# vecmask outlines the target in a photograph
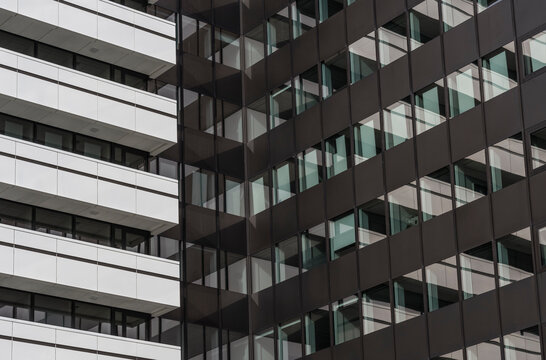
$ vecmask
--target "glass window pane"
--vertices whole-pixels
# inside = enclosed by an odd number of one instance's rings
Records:
[[[276,244],[275,249],[276,280],[276,284],[298,275],[299,273],[299,263],[298,240],[296,236]]]
[[[536,169],[546,164],[546,127],[543,128],[532,133],[530,137],[531,143],[532,169]]]
[[[275,353],[274,334],[273,329],[269,329],[258,334],[254,335],[254,359],[259,360],[275,360],[274,351]]]
[[[248,142],[258,137],[267,132],[267,126],[266,105],[265,98],[262,98],[249,105],[246,110],[247,116],[247,130]]]
[[[330,256],[330,260],[334,260],[354,250],[355,248],[354,214],[352,211],[342,215],[328,221],[329,225]]]
[[[110,151],[110,143],[100,140],[87,137],[86,136],[76,135],[76,147],[75,149],[77,153],[90,157],[101,160],[109,161],[111,156]]]
[[[34,295],[34,321],[51,325],[66,327],[71,327],[71,302],[68,300],[57,298],[41,295]]]
[[[350,67],[351,84],[352,84],[370,75],[377,70],[377,65],[375,41],[375,32],[372,32],[349,45]]]
[[[299,182],[299,190],[302,192],[322,182],[322,171],[323,165],[321,145],[320,143],[312,147],[297,155]]]
[[[416,186],[416,182],[414,181],[409,184],[390,192],[388,195],[388,199],[390,222],[390,228],[391,236],[413,226],[418,225],[418,206]]]
[[[385,238],[386,236],[386,226],[385,207],[384,196],[379,197],[366,203],[358,208],[358,232],[359,248],[372,244]]]
[[[450,359],[457,360],[462,360],[464,359],[462,350],[457,350],[459,351],[451,352],[453,353],[444,354],[440,356],[431,358],[431,360],[446,360]]]
[[[302,355],[302,344],[301,323],[301,319],[295,319],[279,324],[278,331],[278,341],[279,351],[278,360],[294,360],[300,358]]]
[[[147,328],[148,330],[147,323],[148,318],[144,315],[136,314],[135,313],[126,316],[126,337],[134,339],[144,340],[148,339]]]
[[[300,36],[304,33],[316,26],[315,0],[296,0],[292,5],[292,15],[293,37],[294,39]]]
[[[426,0],[411,9],[409,14],[410,24],[410,42],[411,50],[413,50],[428,42],[436,37],[440,35],[439,12],[438,0]]]
[[[219,194],[220,211],[226,212],[226,213],[238,216],[244,216],[245,212],[244,199],[244,182],[238,179],[219,174],[219,186],[220,196]]]
[[[264,41],[265,43],[263,27],[261,24],[251,30],[246,34],[244,38],[245,46],[245,65],[247,69],[249,68],[263,59],[264,59]]]
[[[240,40],[239,36],[235,34],[220,28],[216,28],[215,33],[215,48],[216,52],[215,56],[215,60],[217,63],[221,63],[225,65],[239,70],[241,66],[240,61]]]
[[[541,360],[541,351],[539,330],[538,326],[534,326],[518,331],[514,332],[503,337],[504,343],[505,360],[517,360],[521,359],[528,360]]]
[[[27,205],[15,203],[5,200],[0,199],[0,223],[28,229],[32,228],[32,207]]]
[[[358,297],[354,295],[337,301],[332,304],[333,314],[334,344],[337,345],[356,338],[360,337],[360,319]]]
[[[428,298],[428,310],[433,311],[454,303],[458,302],[458,289],[457,270],[456,257],[454,256],[431,265],[428,265],[425,270],[426,275]]]
[[[382,149],[381,138],[380,117],[380,113],[376,113],[371,116],[361,121],[355,125],[354,130],[355,152],[354,157],[355,165],[359,164],[381,153]]]
[[[329,314],[328,305],[310,312],[305,315],[305,354],[308,355],[328,347],[330,346],[330,331]]]
[[[125,232],[125,249],[129,251],[141,253],[146,254],[147,252],[147,247],[149,240],[149,233],[142,231],[136,230],[131,230],[127,229]]]
[[[270,130],[282,124],[288,120],[292,117],[292,89],[290,81],[276,89],[270,93]]]
[[[70,132],[63,130],[37,124],[36,127],[36,142],[40,144],[59,149],[63,150],[72,151],[73,145],[73,136]]]
[[[509,138],[499,142],[489,148],[489,159],[491,171],[492,191],[494,192],[506,187],[524,178],[525,178],[525,166],[523,140],[520,133]]]
[[[87,303],[75,302],[75,327],[76,329],[100,333],[107,334],[111,334],[111,311],[109,307],[101,306]]]
[[[421,315],[424,313],[424,309],[422,283],[422,274],[421,270],[416,270],[394,280],[393,286],[395,319],[396,323],[402,322]]]
[[[412,114],[411,109],[411,99],[408,97],[389,106],[383,110],[385,138],[385,146],[387,150],[396,146],[412,138],[413,136]]]
[[[8,32],[2,31],[0,29],[0,48],[2,48],[17,52],[26,55],[30,56],[34,56],[34,43],[32,40],[12,34]]]
[[[68,237],[72,237],[72,216],[68,214],[50,210],[39,208],[35,209],[35,230],[42,232],[46,232],[55,235]]]
[[[177,179],[179,178],[178,174],[179,172],[178,163],[175,161],[170,160],[162,158],[158,158],[158,174],[162,176],[168,177],[172,179]]]
[[[407,32],[406,27],[407,23],[405,13],[392,20],[378,29],[379,53],[380,64],[382,67],[387,65],[404,56],[407,52]]]
[[[363,331],[365,335],[377,331],[386,327],[390,326],[391,322],[390,294],[389,289],[389,283],[385,283],[367,290],[362,293]]]
[[[194,167],[189,165],[185,165],[186,189],[186,202],[195,205],[211,209],[216,209],[215,198],[215,173],[211,171]]]
[[[484,101],[487,101],[517,86],[517,73],[515,55],[514,43],[512,42],[493,52],[487,55],[482,58],[482,73],[484,84]]]
[[[471,109],[481,103],[478,69],[476,62],[474,62],[454,72],[447,77],[447,83],[449,95],[450,111],[450,116],[454,117],[463,113]]]
[[[251,259],[252,271],[252,292],[256,293],[272,286],[272,271],[271,254],[271,250],[272,249],[268,248],[263,250],[256,254],[252,255]]]
[[[146,171],[147,158],[146,153],[138,152],[132,150],[126,149],[124,149],[125,155],[125,160],[122,165],[135,169]]]
[[[426,176],[419,179],[421,199],[422,217],[424,222],[452,210],[452,198],[450,174],[449,167],[444,167]]]
[[[433,84],[422,89],[416,93],[414,97],[415,105],[416,131],[418,135],[444,122],[446,118],[445,107],[445,102],[443,80],[438,80]]]
[[[546,30],[534,35],[528,39],[522,42],[523,55],[523,59],[525,71],[525,74],[528,75],[541,69],[546,66]]]
[[[269,208],[269,183],[268,174],[266,173],[250,181],[250,209],[251,215],[257,214]]]
[[[472,297],[489,291],[495,289],[493,256],[492,247],[490,243],[485,244],[463,252],[459,256],[461,271],[461,281],[464,300]]]
[[[454,165],[455,195],[456,199],[456,207],[462,206],[478,199],[488,194],[487,185],[486,166],[485,157],[485,153],[483,150],[456,162]]]
[[[466,350],[467,360],[496,360],[501,359],[501,353],[500,340],[497,338],[471,346],[468,346]]]
[[[323,224],[320,224],[306,231],[301,234],[302,252],[302,263],[303,271],[309,270],[315,266],[319,265],[326,262],[326,249],[325,228]]]
[[[268,20],[267,25],[267,42],[268,56],[274,52],[285,45],[289,43],[289,21],[288,6],[274,15]]]
[[[292,161],[287,161],[276,166],[272,169],[273,185],[273,206],[281,202],[286,200],[295,195],[296,190],[294,162]]]
[[[101,245],[110,246],[111,228],[110,224],[103,222],[95,220],[80,217],[76,217],[75,220],[74,238],[80,240],[92,243],[97,243]]]
[[[21,119],[4,114],[0,114],[0,134],[24,140],[27,140],[31,141],[33,137],[33,126],[32,122]]]
[[[247,294],[247,275],[246,256],[227,252],[226,257],[225,264],[222,265],[223,268],[227,268],[227,286],[224,285],[220,288],[243,294]],[[224,275],[221,275],[221,281],[223,282],[226,280]]]
[[[0,288],[0,316],[4,317],[13,318],[24,320],[30,320],[30,316],[31,296],[29,293],[5,288]]]
[[[313,66],[298,76],[294,79],[295,94],[296,100],[296,114],[300,114],[309,109],[318,103],[320,98],[319,95],[319,84],[317,67]]]
[[[328,179],[347,170],[349,166],[350,145],[349,130],[346,130],[325,140],[326,169],[327,177]]]
[[[70,68],[73,68],[73,56],[70,52],[57,48],[41,43],[37,43],[36,52],[36,57],[43,60],[59,65]]]
[[[497,3],[502,0],[477,0],[477,9],[478,13],[480,13],[485,10],[489,7]]]
[[[111,69],[108,63],[103,62],[90,58],[79,55],[75,55],[75,69],[82,72],[106,79],[110,79],[111,75]]]
[[[335,14],[343,9],[343,0],[319,0],[319,21],[322,22],[324,21]]]
[[[526,228],[512,233],[497,240],[497,250],[499,286],[507,285],[529,277],[533,275],[532,250],[531,233],[529,228]]]
[[[442,14],[444,26],[444,31],[447,31],[456,26],[464,22],[472,17],[474,13],[472,0],[441,0],[442,8]]]
[[[321,64],[322,72],[322,96],[324,99],[329,97],[347,85],[347,67],[345,50],[327,60]]]

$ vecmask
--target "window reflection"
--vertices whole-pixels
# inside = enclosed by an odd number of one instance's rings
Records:
[[[25,320],[30,320],[31,296],[29,293],[24,292],[11,289],[2,288],[0,292],[0,316],[5,317],[18,319]]]
[[[308,355],[328,347],[330,346],[330,329],[328,305],[310,312],[305,315],[305,354]]]
[[[246,256],[230,252],[220,251],[220,288],[226,290],[243,294],[247,294],[247,273]]]
[[[391,322],[390,298],[389,287],[389,283],[385,283],[367,290],[362,293],[362,303],[363,325],[363,329],[364,335],[377,331],[386,327],[390,326]]]
[[[264,48],[265,39],[264,35],[263,26],[260,24],[245,34],[244,38],[245,46],[245,66],[247,69],[251,67],[255,64],[264,59],[265,54],[264,53],[265,49]]]
[[[534,326],[514,332],[503,337],[504,343],[504,352],[506,360],[517,360],[521,359],[530,360],[537,360],[541,359],[541,351],[539,330],[538,326]]]
[[[267,45],[268,55],[270,55],[276,51],[280,48],[289,43],[289,23],[288,6],[274,15],[268,20],[267,25]]]
[[[520,133],[509,138],[499,142],[489,147],[489,159],[491,171],[492,191],[494,192],[506,187],[524,178],[525,176],[525,166],[523,141]]]
[[[315,0],[296,0],[291,6],[292,11],[292,15],[293,37],[295,39],[316,26]]]
[[[541,69],[546,67],[546,30],[534,35],[522,42],[523,58],[524,66],[525,70],[525,74],[528,75]]]
[[[360,248],[372,244],[385,238],[386,236],[386,228],[385,207],[384,196],[379,197],[366,203],[358,208],[358,234],[359,246]]]
[[[408,320],[421,315],[424,313],[423,293],[422,284],[422,274],[421,270],[416,270],[394,280],[393,284],[395,320],[398,323]]]
[[[271,249],[267,248],[251,256],[252,276],[252,292],[256,293],[272,286],[272,266]]]
[[[418,206],[416,186],[416,182],[414,181],[409,184],[390,192],[388,195],[388,199],[390,222],[390,228],[391,236],[411,227],[418,225]]]
[[[485,244],[465,251],[459,255],[461,271],[461,281],[464,300],[472,297],[489,291],[495,289],[493,254],[492,247],[490,243]]]
[[[282,124],[288,120],[292,117],[292,87],[290,81],[270,92],[270,130]]]
[[[186,247],[187,260],[186,271],[187,282],[210,287],[218,288],[218,274],[217,249],[201,244],[194,244],[187,242]]]
[[[352,84],[372,74],[377,68],[375,41],[375,32],[372,32],[349,45],[350,67],[350,74],[351,84]]]
[[[34,295],[34,305],[33,318],[35,322],[64,327],[71,327],[72,318],[71,317],[71,302],[68,300],[41,295]]]
[[[186,16],[182,16],[182,45],[184,52],[197,56],[199,56],[208,59],[212,56],[212,26],[203,22]]]
[[[407,22],[405,13],[392,20],[378,29],[379,53],[380,64],[382,67],[387,65],[404,56],[407,52],[407,33],[406,28]]]
[[[266,133],[267,129],[266,102],[264,97],[257,100],[251,104],[247,106],[246,110],[247,118],[247,130],[248,142]]]
[[[487,187],[485,153],[483,150],[456,162],[454,166],[455,194],[456,198],[456,206],[458,207],[479,199],[488,193]]]
[[[360,319],[358,297],[353,295],[332,303],[333,317],[334,340],[334,344],[337,345],[356,338],[360,337]]]
[[[251,215],[257,214],[269,208],[269,182],[268,175],[269,174],[265,173],[260,176],[250,181],[250,209]]]
[[[286,200],[295,195],[296,190],[295,177],[295,169],[294,162],[291,160],[282,163],[276,166],[272,169],[273,187],[273,206],[281,202]]]
[[[498,266],[499,286],[504,286],[532,276],[533,272],[531,232],[529,228],[526,228],[512,233],[497,240],[497,256]]]
[[[320,224],[309,229],[301,234],[302,254],[302,266],[304,271],[310,270],[312,268],[325,262],[326,262],[326,249],[325,228],[323,224]]]
[[[444,31],[447,31],[456,26],[464,22],[472,17],[474,13],[472,0],[441,0],[442,14],[444,26]]]
[[[423,222],[452,210],[452,198],[450,174],[449,167],[444,167],[426,176],[419,179],[422,213]]]
[[[334,260],[350,252],[355,249],[354,214],[352,211],[339,216],[328,221],[329,225],[330,255],[330,260]]]
[[[238,70],[240,69],[240,50],[239,39],[238,35],[217,27],[215,30],[215,61]]]
[[[325,140],[325,154],[326,162],[325,160],[327,178],[330,178],[343,172],[349,168],[349,162],[350,146],[349,131],[348,129]]]
[[[381,153],[382,149],[381,138],[380,117],[379,113],[376,113],[371,116],[362,120],[354,126],[354,132],[355,152],[354,157],[355,165],[359,164]]]
[[[414,96],[415,104],[416,133],[420,134],[444,122],[446,118],[443,80],[438,80],[433,84],[426,87],[417,92]]]
[[[410,25],[410,42],[411,50],[414,50],[438,36],[440,35],[439,12],[438,0],[426,0],[411,9],[409,13]]]
[[[480,104],[481,100],[479,82],[478,67],[476,62],[474,62],[448,75],[447,81],[450,109],[450,116],[454,117],[467,111]]]
[[[222,100],[217,99],[216,104],[217,119],[216,120],[216,135],[238,142],[243,142],[242,110],[239,105],[232,104]]]
[[[501,1],[502,0],[477,0],[477,7],[478,13],[479,13],[485,10],[489,7]]]
[[[295,78],[294,83],[296,103],[296,114],[300,114],[309,109],[318,103],[320,98],[319,95],[319,84],[317,67],[313,66]]]
[[[413,136],[412,114],[411,109],[411,99],[408,97],[389,106],[383,110],[385,138],[385,147],[387,150],[396,146],[412,138]]]
[[[110,334],[112,330],[111,323],[111,310],[107,307],[91,304],[76,302],[75,305],[75,325],[76,329],[106,334]]]
[[[514,43],[512,42],[493,52],[487,55],[482,58],[482,73],[484,84],[484,101],[487,101],[517,86],[517,74]]]
[[[254,335],[254,359],[259,360],[275,360],[275,355],[274,334],[273,329],[269,329]]]
[[[501,353],[500,340],[497,338],[491,340],[467,347],[466,352],[467,360],[496,360],[501,359]]]
[[[299,188],[300,192],[308,189],[322,182],[322,173],[323,163],[321,145],[320,143],[312,147],[297,155],[299,182]]]
[[[300,358],[302,355],[302,346],[301,323],[301,319],[293,319],[279,324],[278,329],[278,360],[294,360]]]
[[[454,256],[431,265],[428,265],[425,270],[426,275],[428,298],[428,310],[433,311],[454,303],[458,302],[458,295],[457,270],[456,257]]]
[[[189,165],[185,165],[186,189],[186,203],[211,209],[216,209],[215,196],[215,180],[214,182],[215,173],[205,169],[200,169]]]
[[[296,236],[289,239],[282,241],[275,245],[275,256],[276,278],[276,284],[289,279],[299,274],[299,261],[298,240]]]
[[[344,51],[343,51],[322,62],[321,66],[322,76],[322,97],[325,99],[329,97],[347,85],[347,70],[346,55]]]

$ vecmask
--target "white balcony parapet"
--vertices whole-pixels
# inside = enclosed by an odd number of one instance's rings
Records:
[[[0,135],[0,198],[21,202],[118,224],[150,231],[155,234],[165,231],[178,223],[178,181],[161,176],[129,168],[29,142]]]
[[[65,297],[81,301],[97,303],[108,306],[113,306],[152,314],[158,316],[178,308],[180,304],[179,279],[179,262],[66,238],[36,231],[0,224],[0,286],[15,288],[20,290],[43,293],[53,296]]]
[[[105,0],[0,0],[0,29],[84,55],[155,77],[166,71],[176,64],[176,25],[172,22]]]
[[[176,101],[154,94],[83,73],[4,49],[0,50],[0,112],[73,131],[149,152],[154,155],[174,145],[177,140],[177,108]]]
[[[2,360],[27,360],[31,359],[38,360],[100,360],[104,359],[114,360],[131,359],[148,360],[179,360],[181,356],[181,347],[89,332],[79,330],[36,323],[15,319],[0,317],[0,352]]]

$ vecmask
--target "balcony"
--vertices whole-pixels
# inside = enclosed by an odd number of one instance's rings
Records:
[[[0,198],[11,200],[91,218],[149,231],[156,235],[178,224],[178,182],[175,180],[66,152],[0,135]]]
[[[174,145],[177,139],[176,101],[143,91],[39,60],[7,50],[0,49],[0,112],[73,131],[149,152],[154,155]]]
[[[6,318],[0,318],[0,352],[3,360],[26,360],[30,359],[43,360],[59,360],[80,359],[84,360],[113,359],[179,360],[182,356],[180,347],[118,337],[53,326]]]
[[[4,0],[0,9],[0,29],[17,34],[52,45],[145,74],[155,78],[176,64],[176,24],[105,0],[66,0],[62,1],[50,0]]]

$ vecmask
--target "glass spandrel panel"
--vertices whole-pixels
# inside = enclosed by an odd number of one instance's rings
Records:
[[[387,23],[378,29],[379,51],[379,56],[380,64],[382,67],[387,65],[404,56],[407,52],[407,31],[406,27],[407,23],[406,16],[407,15],[403,14]]]
[[[385,283],[369,289],[362,292],[362,304],[363,326],[363,333],[366,335],[387,327],[391,325],[391,315],[389,284]]]
[[[294,80],[294,84],[296,103],[296,114],[300,114],[314,106],[320,101],[319,86],[318,71],[316,66],[313,66],[298,76]]]
[[[281,202],[286,200],[295,195],[296,190],[295,177],[295,167],[293,161],[286,161],[274,167],[272,171],[273,185],[273,206]]]
[[[282,282],[298,275],[299,273],[299,261],[298,240],[296,236],[289,239],[282,241],[275,245],[275,251],[276,283]]]
[[[272,286],[272,269],[271,254],[271,250],[272,249],[268,248],[263,250],[256,254],[252,255],[251,259],[252,273],[252,293],[256,293]]]
[[[484,101],[487,101],[517,86],[517,74],[515,50],[513,41],[499,49],[487,55],[482,58],[482,73],[484,85]]]
[[[354,157],[355,165],[359,164],[381,153],[382,149],[381,138],[380,113],[376,113],[362,120],[352,128],[354,132],[355,152]]]
[[[499,337],[494,339],[477,344],[476,345],[468,346],[466,350],[467,360],[496,360],[501,359],[501,346]]]
[[[330,251],[330,260],[334,260],[354,250],[356,245],[355,238],[354,214],[352,211],[342,215],[328,221],[329,225]]]
[[[456,207],[459,207],[476,200],[488,194],[487,183],[485,153],[483,150],[454,163],[454,171],[455,191]]]
[[[395,320],[398,323],[420,316],[424,313],[423,291],[422,287],[423,279],[421,270],[416,270],[394,280],[393,285]]]
[[[301,331],[302,325],[300,319],[293,319],[279,324],[278,329],[278,360],[293,360],[301,358],[302,354],[302,336]]]
[[[390,222],[390,232],[392,236],[413,226],[417,226],[419,222],[418,217],[418,203],[416,186],[416,182],[414,181],[409,184],[392,191],[388,195],[388,199]]]
[[[534,35],[522,42],[523,61],[524,63],[525,74],[528,75],[541,69],[546,67],[546,30],[545,30]]]
[[[352,84],[374,73],[377,69],[377,62],[375,42],[375,32],[372,32],[349,45],[350,67],[350,80]]]
[[[441,4],[443,21],[444,31],[447,31],[461,24],[472,17],[474,13],[473,2],[472,0],[441,0]]]
[[[292,117],[292,110],[293,106],[292,97],[292,87],[290,82],[288,82],[276,89],[270,93],[270,130],[282,124]]]
[[[498,266],[499,286],[504,286],[527,278],[533,275],[533,265],[532,250],[531,233],[529,227],[524,229],[514,232],[497,240],[497,258]]]
[[[411,9],[409,13],[410,27],[410,44],[411,50],[414,50],[438,36],[440,34],[439,11],[438,0],[426,0]]]
[[[343,88],[347,85],[347,69],[346,54],[344,50],[338,54],[333,56],[325,61],[321,63],[322,79],[322,97],[325,99],[331,96],[336,92]]]
[[[478,68],[476,61],[448,75],[447,79],[448,93],[449,97],[450,115],[452,117],[459,115],[473,108],[481,103]]]
[[[405,142],[413,137],[413,130],[411,106],[411,99],[408,97],[389,106],[383,111],[385,138],[385,147],[387,150]]]
[[[419,179],[421,200],[422,216],[424,222],[452,210],[452,196],[450,174],[449,167],[445,167]]]
[[[349,131],[346,130],[335,135],[325,140],[325,155],[326,173],[328,179],[343,172],[349,168],[350,162],[349,164],[350,146]]]
[[[427,286],[428,310],[433,311],[449,305],[458,302],[458,289],[457,270],[456,257],[454,256],[434,264],[428,265],[425,270]]]
[[[267,45],[268,55],[270,55],[276,51],[280,48],[289,43],[290,38],[289,33],[290,26],[289,25],[289,13],[288,6],[277,13],[268,20],[267,25]]]
[[[322,223],[309,229],[301,234],[302,258],[302,266],[304,272],[316,266],[325,263],[327,259],[326,248],[325,226]]]
[[[360,318],[358,297],[354,295],[332,303],[333,317],[334,344],[337,345],[356,338],[360,337]]]
[[[358,234],[359,248],[372,244],[385,238],[386,236],[386,226],[385,207],[384,196],[380,196],[379,198],[369,201],[358,208]]]
[[[521,134],[517,134],[509,138],[499,142],[488,148],[491,173],[492,191],[494,192],[506,187],[525,178],[525,169],[524,148]]]
[[[292,12],[291,12],[293,32],[293,38],[295,39],[302,35],[316,26],[316,21],[315,0],[297,0],[291,4],[291,8]]]
[[[416,132],[418,135],[442,123],[446,120],[445,102],[443,80],[438,80],[433,84],[424,88],[414,94],[415,108]]]
[[[330,346],[330,326],[328,305],[310,312],[305,315],[305,354],[308,355],[316,352]]]
[[[320,143],[312,147],[297,155],[299,183],[299,188],[300,192],[308,189],[322,182],[322,173],[323,163],[321,145]]]
[[[541,129],[540,129],[531,133],[530,138],[531,145],[532,167],[534,169],[540,168],[546,164],[546,127]]]
[[[493,254],[491,243],[486,243],[486,244],[467,250],[459,254],[462,290],[464,299],[470,298],[474,296],[479,295],[494,289],[495,285],[494,273]]]
[[[533,326],[528,328],[508,334],[503,337],[504,343],[504,352],[506,360],[541,360],[541,350],[539,330],[538,326]]]

